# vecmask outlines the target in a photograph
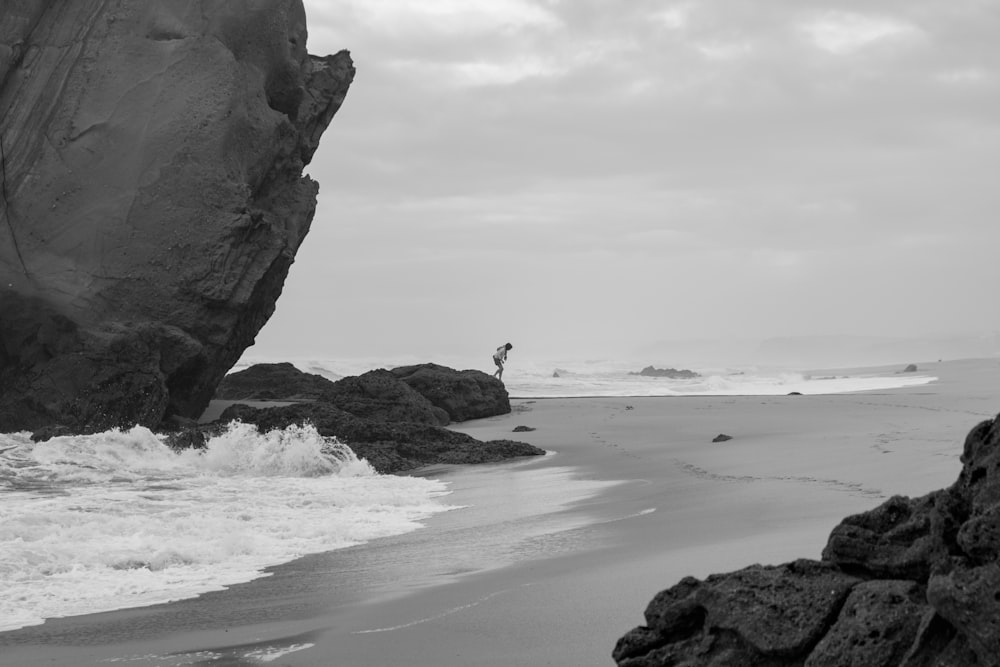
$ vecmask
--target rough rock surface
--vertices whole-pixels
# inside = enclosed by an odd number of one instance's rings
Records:
[[[354,68],[347,51],[319,59],[306,53],[306,22],[301,0],[162,0],[154,3],[117,0],[8,0],[0,14],[0,135],[3,183],[0,192],[0,432],[61,424],[78,433],[137,423],[153,427],[171,416],[198,418],[221,380],[271,315],[294,256],[311,224],[319,185],[302,174],[353,79]]]
[[[364,458],[378,471],[384,473],[400,472],[435,463],[462,464],[496,462],[520,456],[544,455],[544,451],[529,444],[507,440],[500,440],[483,442],[465,434],[455,432],[434,424],[368,418],[355,415],[326,402],[313,402],[273,408],[257,409],[238,404],[230,407],[221,415],[220,422],[227,422],[234,419],[255,424],[261,430],[283,428],[291,424],[312,423],[321,435],[335,437],[352,448],[359,457]]]
[[[895,496],[871,511],[847,518],[832,531],[821,561],[802,560],[776,567],[753,566],[737,572],[713,575],[702,581],[690,577],[655,596],[646,611],[646,625],[631,630],[618,641],[612,656],[621,667],[726,666],[821,667],[964,667],[996,665],[1000,650],[1000,506],[1000,417],[978,424],[967,436],[962,456],[963,470],[953,486],[915,499]]]
[[[463,421],[509,413],[511,409],[508,394],[502,382],[491,375],[475,370],[459,371],[432,363],[395,368],[390,372],[430,401],[435,406],[444,410],[452,421]]]
[[[317,399],[330,389],[334,381],[320,375],[303,372],[289,362],[269,364],[256,364],[244,370],[231,373],[225,376],[216,389],[215,398],[225,400],[270,400],[279,399],[288,400]]]
[[[449,423],[448,414],[442,409],[435,406],[426,398],[397,377],[394,373],[383,369],[377,369],[358,376],[346,377],[332,384],[322,397],[323,401],[359,417],[388,421],[403,421],[444,426]]]

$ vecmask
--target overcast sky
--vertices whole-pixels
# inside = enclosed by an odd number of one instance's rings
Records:
[[[275,315],[259,336],[252,354],[342,356],[484,354],[509,339],[518,353],[607,355],[654,340],[833,334],[922,335],[1000,330],[1000,41],[1000,5],[994,0],[877,0],[826,2],[803,0],[697,0],[686,2],[583,0],[306,0],[310,53],[321,55],[348,48],[358,69],[354,83],[308,170],[322,188],[314,224],[293,266]]]

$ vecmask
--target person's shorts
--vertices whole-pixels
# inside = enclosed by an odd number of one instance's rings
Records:
[[[503,368],[503,364],[499,357],[493,357],[493,360],[498,368]]]

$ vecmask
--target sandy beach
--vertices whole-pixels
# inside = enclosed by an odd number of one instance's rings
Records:
[[[922,387],[822,396],[512,399],[513,413],[454,427],[481,439],[518,438],[552,452],[546,457],[478,467],[433,467],[418,473],[449,482],[454,510],[431,517],[422,530],[343,550],[309,556],[271,570],[270,576],[191,600],[122,611],[60,619],[0,635],[0,665],[301,665],[357,667],[396,665],[448,667],[610,665],[615,639],[642,621],[642,611],[655,593],[689,574],[700,577],[757,563],[778,563],[801,557],[818,558],[831,529],[846,515],[870,509],[895,494],[917,496],[951,484],[959,473],[962,442],[970,428],[999,411],[1000,361],[993,359],[920,364],[920,370],[939,379]],[[513,434],[519,424],[536,430]],[[720,432],[733,439],[713,444]]]

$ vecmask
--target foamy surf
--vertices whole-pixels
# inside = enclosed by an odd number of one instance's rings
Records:
[[[811,375],[794,369],[747,366],[728,368],[689,366],[683,368],[698,373],[698,377],[688,378],[649,377],[637,374],[648,362],[613,360],[547,360],[533,359],[512,353],[503,377],[509,396],[516,398],[622,397],[692,396],[783,395],[795,392],[810,395],[822,395],[874,391],[925,385],[937,381],[935,376],[922,373],[904,373],[883,369],[856,370],[834,375]],[[416,358],[398,357],[373,359],[291,359],[297,368],[333,379],[363,373],[374,368],[390,368],[422,362]],[[488,357],[475,359],[432,359],[436,363],[458,369],[473,368],[492,374],[495,369]],[[244,370],[254,363],[271,363],[288,359],[248,358],[234,366],[234,371]],[[671,365],[661,362],[660,368]]]
[[[42,623],[44,619],[154,604],[190,597],[263,576],[263,569],[308,554],[341,548],[419,528],[421,519],[450,508],[438,499],[448,491],[442,482],[420,478],[379,475],[345,446],[307,426],[260,433],[251,425],[234,423],[203,450],[173,451],[155,434],[141,427],[86,436],[65,436],[34,444],[27,433],[0,435],[0,631]]]

